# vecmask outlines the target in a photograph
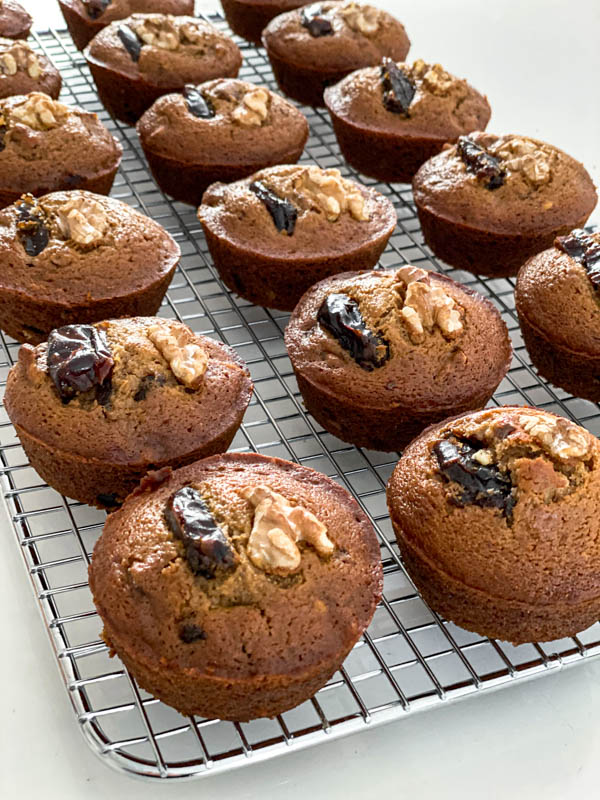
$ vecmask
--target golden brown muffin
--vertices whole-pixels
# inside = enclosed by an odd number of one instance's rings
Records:
[[[9,38],[0,38],[0,99],[14,95],[22,95],[35,91],[43,92],[56,100],[60,93],[62,82],[59,72],[52,63],[45,55],[35,52],[26,41],[15,41]]]
[[[192,17],[161,14],[134,14],[124,19],[113,22],[96,35],[86,49],[84,54],[96,85],[100,99],[109,112],[118,119],[133,124],[162,95],[182,90],[187,83],[197,84],[219,77],[236,77],[242,61],[240,50],[230,38],[206,21]]]
[[[553,247],[529,259],[519,272],[515,290],[515,301],[524,340],[533,363],[543,377],[574,395],[598,402],[600,398],[600,307],[598,291],[600,282],[600,234],[577,229],[566,236],[557,238]]]
[[[307,291],[293,312],[285,332],[286,346],[306,408],[325,429],[339,438],[359,446],[386,451],[400,450],[427,425],[454,414],[484,406],[510,367],[511,349],[507,328],[496,309],[479,294],[444,276],[407,265],[393,270],[345,273],[321,281]]]
[[[113,21],[123,19],[136,12],[151,13],[160,13],[178,15],[194,15],[194,0],[59,0],[59,4],[68,29],[76,47],[81,51],[97,33]]]
[[[584,224],[596,205],[597,197],[593,182],[582,164],[552,145],[528,137],[477,132],[459,138],[458,143],[427,161],[416,174],[413,181],[413,193],[425,241],[437,256],[452,266],[489,276],[514,276],[527,258],[551,246],[554,238]]]
[[[419,60],[410,65],[385,59],[381,65],[358,70],[324,91],[324,97],[342,154],[349,164],[365,174],[385,182],[410,182],[414,174],[424,161],[441,151],[445,143],[456,141],[459,135],[486,128],[491,112],[487,99],[466,82],[451,75],[438,64],[431,65]]]
[[[595,623],[600,615],[600,494],[600,442],[586,430],[565,419],[534,408],[503,407],[486,410],[445,421],[425,431],[405,452],[388,483],[388,508],[404,562],[420,593],[431,607],[455,623],[480,634],[513,642],[545,641],[573,635]]]
[[[210,184],[220,181],[228,183],[250,175],[258,170],[282,163],[295,163],[301,155],[309,133],[309,127],[305,117],[293,104],[265,87],[235,79],[218,79],[195,86],[187,85],[183,93],[162,96],[141,116],[136,128],[153,176],[161,189],[178,200],[197,206],[201,204],[203,194]]]
[[[375,265],[396,225],[396,214],[391,201],[377,191],[344,178],[337,169],[322,169],[313,165],[271,167],[233,184],[214,183],[206,192],[198,213],[214,263],[226,285],[241,296],[257,304],[291,311],[304,292],[317,281],[336,273]]]
[[[27,39],[29,35],[33,20],[31,16],[22,6],[14,0],[0,0],[0,36],[12,39]]]
[[[227,449],[238,428],[253,391],[245,363],[227,346],[195,333],[178,321],[141,317],[100,322],[93,325],[67,325],[51,332],[49,341],[34,348],[25,344],[20,350],[17,364],[10,370],[4,404],[32,466],[48,484],[61,493],[90,505],[112,508],[121,503],[149,470],[180,466]]]
[[[95,604],[104,624],[104,639],[146,690],[182,713],[242,721],[279,714],[310,698],[335,672],[371,620],[382,590],[382,570],[377,538],[369,521],[352,496],[327,476],[289,462],[254,454],[226,454],[201,461],[175,472],[163,484],[146,480],[117,513],[111,514],[95,547],[89,577]]]
[[[68,323],[89,323],[112,317],[153,315],[158,309],[180,258],[180,247],[162,226],[120,201],[87,192],[74,191],[53,193],[36,200],[29,195],[0,212],[0,327],[16,340],[37,343],[44,341],[52,329]]]
[[[345,2],[331,2],[313,3],[277,16],[265,28],[262,37],[277,83],[284,93],[306,105],[323,106],[323,91],[327,86],[336,83],[353,70],[378,64],[385,55],[396,61],[404,61],[411,44],[402,24],[388,13],[369,5],[346,0]]]
[[[74,106],[65,105],[40,92],[32,92],[23,96],[14,96],[0,101],[0,208],[16,202],[23,193],[30,193],[36,196],[63,189],[80,189],[101,194],[109,194],[121,159],[122,148],[95,114]]]

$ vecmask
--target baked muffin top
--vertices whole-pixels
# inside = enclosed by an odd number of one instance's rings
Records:
[[[33,20],[29,13],[18,3],[13,0],[0,0],[0,36],[14,39],[21,38],[26,39],[33,22]]]
[[[302,673],[339,654],[341,658],[370,619],[381,593],[382,575],[378,543],[371,524],[354,499],[329,477],[289,462],[253,454],[227,454],[206,459],[174,472],[166,482],[128,500],[120,510],[110,515],[95,549],[89,574],[94,598],[116,640],[125,639],[148,664],[160,659],[217,676],[242,679],[245,675]],[[213,541],[200,551],[185,541],[185,496],[206,512],[204,530],[213,529]]]
[[[164,14],[133,14],[125,19],[112,22],[96,35],[85,50],[86,57],[100,65],[119,72],[133,79],[140,79],[157,86],[171,87],[194,83],[237,72],[242,60],[240,50],[231,39],[204,20],[188,16],[175,16]]]
[[[395,62],[385,58],[382,64],[355,71],[333,86],[327,88],[323,96],[330,111],[348,122],[394,135],[443,138],[447,141],[455,140],[461,133],[485,129],[491,113],[487,99],[474,89],[464,80],[451,75],[438,64],[431,65],[419,59],[412,64]]]
[[[403,60],[408,52],[410,43],[402,24],[388,13],[372,6],[349,1],[343,2],[329,2],[315,3],[281,14],[273,19],[263,31],[263,43],[269,50],[287,62],[303,67],[339,71],[355,69],[360,66],[379,63],[384,55],[396,60]]]
[[[576,603],[600,594],[600,577],[597,567],[600,557],[600,443],[593,435],[570,421],[535,408],[501,407],[472,413],[446,421],[427,430],[407,448],[388,484],[388,502],[391,514],[403,537],[438,569],[474,588],[501,598],[535,604]]]
[[[173,238],[156,222],[116,199],[84,191],[54,192],[37,199],[29,195],[12,205],[0,210],[0,260],[3,266],[0,276],[0,286],[5,290],[32,294],[41,302],[64,303],[68,306],[127,295],[160,280],[179,259],[180,250]]]
[[[524,315],[531,324],[557,344],[575,352],[598,356],[600,351],[600,234],[577,229],[566,236],[556,237],[555,246],[530,258],[519,272],[515,293],[519,313]]]
[[[120,162],[122,147],[100,121],[97,115],[74,106],[69,106],[54,100],[39,91],[0,100],[0,184],[27,192],[36,192],[56,175],[76,187],[79,180],[110,171]]]
[[[231,349],[209,338],[194,333],[182,323],[152,317],[111,320],[88,325],[68,325],[51,332],[48,342],[37,346],[25,345],[20,348],[18,362],[10,373],[5,400],[12,421],[49,446],[73,452],[83,457],[125,464],[159,464],[190,454],[214,438],[215,434],[230,427],[250,401],[252,385],[245,365]]]
[[[13,95],[22,95],[33,91],[37,91],[58,96],[61,85],[61,79],[58,71],[47,57],[40,53],[36,53],[26,41],[0,37],[0,97],[7,97]]]
[[[180,15],[193,14],[194,8],[194,0],[61,0],[62,4],[71,8],[87,19],[106,25],[113,21],[125,18],[136,12],[173,14]]]
[[[292,314],[285,335],[285,342],[295,370],[322,392],[347,393],[373,411],[397,406],[430,413],[457,406],[499,382],[508,369],[511,358],[511,347],[507,329],[496,309],[480,295],[446,277],[411,266],[396,269],[342,273],[317,283],[307,291]]]
[[[397,221],[392,202],[376,191],[344,178],[337,169],[322,169],[313,165],[282,165],[264,169],[245,179],[228,184],[216,183],[207,189],[198,212],[199,219],[211,232],[251,251],[280,258],[296,259],[345,252],[380,236],[383,231],[392,231]]]
[[[582,164],[554,146],[532,138],[511,134],[499,136],[491,133],[476,132],[459,139],[457,144],[449,147],[423,164],[414,177],[413,188],[417,204],[443,217],[460,221],[477,228],[511,234],[556,228],[570,223],[574,225],[592,212],[597,200],[596,192],[592,181]]]
[[[258,161],[264,162],[265,157],[276,159],[279,152],[284,155],[299,141],[306,141],[309,131],[308,124],[303,114],[291,103],[267,88],[236,79],[224,78],[186,87],[183,93],[166,95],[160,98],[146,111],[137,124],[138,133],[147,146],[154,152],[183,162],[223,164]]]

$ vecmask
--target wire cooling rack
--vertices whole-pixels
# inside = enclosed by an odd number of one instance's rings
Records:
[[[600,654],[600,623],[575,637],[550,643],[515,646],[471,634],[439,618],[423,602],[403,569],[386,509],[385,484],[396,462],[395,455],[357,449],[326,433],[304,410],[281,336],[289,315],[253,306],[224,289],[211,263],[194,208],[167,200],[150,177],[134,129],[113,121],[100,104],[86,66],[66,32],[49,31],[35,35],[35,42],[58,66],[65,82],[62,99],[96,112],[124,146],[123,160],[112,194],[160,222],[179,242],[184,255],[160,312],[234,347],[250,366],[256,394],[231,448],[237,451],[253,451],[294,460],[328,474],[352,492],[374,522],[379,535],[386,590],[370,627],[332,679],[312,700],[274,719],[240,724],[182,716],[141,690],[116,657],[112,660],[99,636],[101,627],[87,583],[87,566],[105,517],[104,513],[64,498],[45,485],[29,465],[3,409],[0,413],[0,474],[7,507],[80,727],[92,748],[109,764],[131,774],[170,780],[226,770],[294,750],[471,695],[534,677]],[[522,342],[514,309],[513,282],[506,279],[482,280],[436,263],[423,243],[410,191],[405,186],[379,184],[360,178],[392,199],[400,221],[380,262],[386,267],[409,263],[442,271],[492,299],[510,329],[515,351],[512,368],[494,396],[493,404],[531,404],[574,419],[597,435],[600,430],[599,407],[541,383],[532,369]],[[341,159],[326,112],[304,108],[312,133],[303,159],[327,167],[339,167],[344,175],[355,176]],[[245,56],[240,78],[276,87],[264,53],[238,40]],[[17,354],[18,345],[0,332],[0,376],[3,385]]]

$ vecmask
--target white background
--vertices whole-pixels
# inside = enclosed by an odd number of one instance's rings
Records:
[[[0,531],[0,757],[0,797],[87,800],[126,797],[130,800],[213,798],[298,800],[328,798],[459,798],[463,800],[596,798],[600,793],[600,660],[527,684],[469,700],[350,737],[232,773],[168,786],[145,783],[113,773],[98,761],[80,735],[37,610],[13,533],[5,523]],[[600,67],[600,2],[594,0],[383,0],[378,4],[392,11],[404,22],[413,44],[409,57],[437,61],[487,94],[494,110],[489,130],[533,135],[553,143],[585,163],[597,185],[600,181],[600,105],[597,98]],[[53,0],[21,0],[35,17],[38,27],[61,21]]]

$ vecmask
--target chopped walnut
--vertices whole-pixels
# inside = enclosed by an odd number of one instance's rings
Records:
[[[190,341],[190,333],[184,330],[174,332],[163,326],[157,325],[148,329],[148,337],[168,363],[171,370],[178,381],[188,388],[193,389],[199,388],[208,364],[208,356],[202,347]]]
[[[357,185],[343,178],[339,170],[334,168],[322,170],[314,165],[302,170],[294,182],[294,188],[304,195],[309,201],[314,203],[326,214],[329,221],[336,221],[343,212],[349,212],[353,218],[359,221],[367,221],[370,217],[365,208],[365,199]]]
[[[203,45],[211,35],[207,30],[192,22],[186,22],[179,27],[179,37],[183,44],[189,43],[195,45]]]
[[[407,327],[410,339],[415,344],[422,343],[425,339],[425,331],[432,332],[435,325],[439,327],[444,337],[452,339],[459,335],[463,329],[460,311],[452,298],[446,294],[441,286],[431,285],[428,273],[424,270],[409,266],[398,269],[397,276],[402,283],[395,287],[402,299],[401,316]]]
[[[302,506],[293,506],[281,495],[262,485],[243,490],[242,495],[254,508],[254,516],[252,529],[247,545],[248,557],[256,567],[266,572],[284,575],[294,572],[300,567],[301,554],[296,542],[304,541],[313,546],[319,555],[324,558],[331,556],[335,548],[334,543],[327,537],[327,529],[312,513]]]
[[[502,167],[512,172],[521,173],[528,183],[535,187],[541,186],[549,182],[551,175],[551,153],[529,140],[519,137],[513,137],[507,141],[499,142],[496,146],[492,145],[489,150],[492,155],[503,159]]]
[[[371,6],[362,6],[354,2],[349,2],[340,7],[339,12],[348,26],[353,30],[367,36],[374,34],[378,31],[381,17],[381,12],[377,9]]]
[[[562,460],[573,458],[583,458],[588,455],[591,447],[590,437],[585,431],[573,423],[563,418],[556,418],[544,415],[520,415],[519,424],[536,441],[553,455]]]
[[[493,454],[489,449],[483,449],[473,452],[472,459],[477,462],[483,466],[488,466],[492,463],[494,459]]]
[[[415,61],[412,67],[412,75],[421,79],[426,89],[435,95],[447,95],[456,83],[456,79],[442,68],[440,64],[430,65],[420,59]]]
[[[177,49],[180,43],[180,35],[177,28],[174,23],[174,18],[167,15],[156,15],[140,20],[131,20],[131,27],[143,43],[167,50],[173,50]]]
[[[108,228],[108,222],[105,211],[101,205],[90,197],[77,196],[61,206],[58,210],[57,220],[62,234],[66,239],[70,239],[77,244],[84,247],[97,246],[102,240]]]
[[[234,120],[243,125],[250,126],[260,126],[267,119],[268,115],[269,91],[260,87],[244,93],[240,105],[235,108],[232,114]]]
[[[31,92],[24,102],[12,108],[10,115],[13,119],[30,127],[35,130],[41,131],[51,129],[60,126],[71,111],[69,107],[57,101],[52,100],[49,96],[39,92]]]
[[[4,50],[0,56],[0,74],[9,75],[15,75],[19,70],[26,71],[29,76],[36,81],[43,72],[38,56],[31,50],[30,46],[22,42],[15,42]]]

